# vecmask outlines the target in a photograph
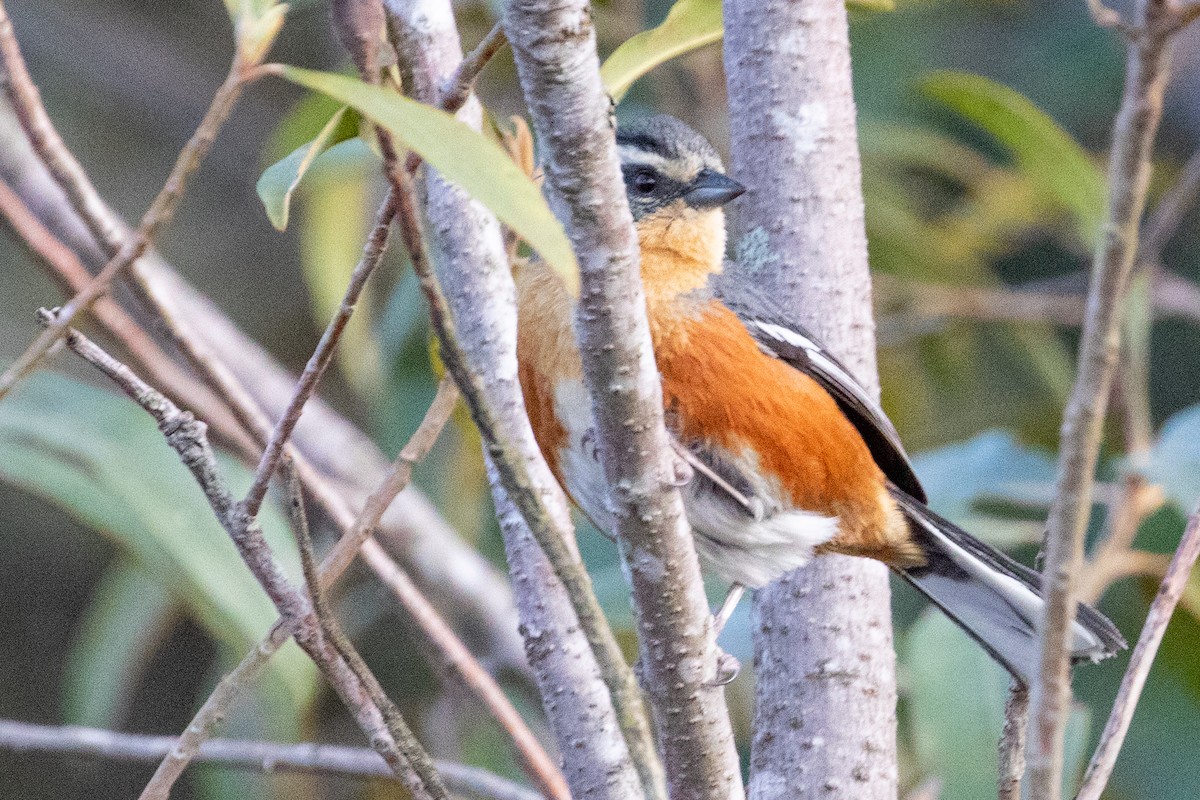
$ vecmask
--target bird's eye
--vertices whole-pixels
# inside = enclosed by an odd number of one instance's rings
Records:
[[[632,183],[635,190],[641,194],[650,194],[657,188],[658,181],[654,173],[645,169],[634,174]]]

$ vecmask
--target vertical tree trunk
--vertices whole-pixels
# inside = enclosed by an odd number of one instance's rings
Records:
[[[878,386],[846,13],[841,0],[725,0],[725,62],[729,85],[733,174],[751,189],[736,206],[740,236],[750,236],[729,278],[767,291],[849,365],[865,386],[877,393]],[[882,800],[896,797],[895,709],[896,693],[887,569],[875,562],[829,555],[756,594],[754,612],[757,682],[749,793],[752,800],[813,797]]]

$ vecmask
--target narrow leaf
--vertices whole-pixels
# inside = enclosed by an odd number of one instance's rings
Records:
[[[50,501],[111,539],[137,567],[160,582],[219,643],[244,651],[266,633],[277,617],[277,611],[241,560],[192,477],[162,437],[151,418],[127,398],[50,373],[39,373],[25,381],[11,399],[0,405],[0,479]],[[268,669],[284,681],[296,706],[303,707],[313,695],[315,673],[311,663],[297,650],[278,654]],[[259,516],[267,539],[293,576],[298,574],[298,557],[285,521],[276,506],[267,504]],[[235,494],[249,486],[249,472],[236,463],[222,460],[221,466]]]
[[[1051,118],[1017,91],[978,75],[950,72],[936,72],[922,82],[922,91],[983,128],[1009,150],[1020,172],[1036,183],[1039,188],[1072,214],[1083,242],[1091,246],[1098,236],[1106,202],[1106,182],[1102,172],[1078,143]]]
[[[256,184],[256,191],[273,226],[281,232],[287,228],[291,199],[301,180],[319,156],[332,145],[349,137],[338,138],[338,133],[345,134],[345,128],[341,124],[347,110],[344,106],[332,116],[313,140],[299,147],[287,156],[266,169]]]
[[[283,66],[279,73],[295,83],[326,94],[357,110],[365,117],[388,130],[403,144],[418,154],[442,174],[488,208],[505,224],[524,240],[563,277],[572,292],[578,292],[578,268],[572,247],[561,225],[550,210],[537,185],[515,165],[500,146],[441,110],[413,101],[384,88],[368,85],[355,78]]]
[[[176,619],[180,605],[158,582],[143,571],[124,560],[119,560],[104,573],[82,621],[67,660],[63,690],[65,719],[70,724],[116,729],[121,728],[142,672]]]
[[[633,36],[617,48],[604,63],[601,69],[602,81],[613,99],[619,101],[635,81],[663,62],[683,54],[720,40],[723,36],[722,7],[721,0],[679,0],[672,6],[663,22],[658,26]]]
[[[618,47],[606,60],[601,69],[602,80],[607,90],[615,101],[620,101],[634,82],[654,68],[668,60],[721,40],[723,36],[722,0],[678,0],[672,6],[663,22],[656,27],[635,35]],[[875,11],[889,11],[895,9],[894,0],[847,0],[847,7]]]

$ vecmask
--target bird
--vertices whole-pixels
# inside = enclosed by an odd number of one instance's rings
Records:
[[[723,274],[726,245],[724,206],[747,190],[727,174],[712,144],[689,126],[672,116],[658,115],[619,125],[615,137],[626,194],[637,234],[648,321],[662,389],[665,421],[673,446],[692,473],[680,492],[702,564],[732,585],[714,621],[719,632],[745,589],[758,589],[825,552],[880,560],[923,594],[1021,682],[1028,684],[1038,662],[1038,621],[1043,605],[1041,575],[973,536],[927,507],[927,496],[892,422],[845,365],[813,336],[768,302],[743,302]],[[514,266],[518,306],[518,375],[534,434],[553,473],[582,512],[611,539],[615,531],[574,329],[575,302],[560,277],[541,261],[531,259]],[[1096,609],[1080,603],[1073,632],[1072,660],[1099,661],[1127,646],[1118,629]]]

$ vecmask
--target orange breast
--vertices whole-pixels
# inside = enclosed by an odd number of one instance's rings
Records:
[[[885,490],[884,477],[856,429],[844,416],[830,395],[808,376],[762,352],[732,311],[713,299],[692,305],[685,299],[674,298],[665,302],[651,300],[655,349],[663,379],[664,402],[670,423],[684,441],[710,442],[737,453],[748,447],[756,454],[760,469],[778,481],[782,502],[795,508],[840,518],[840,532],[827,549],[858,555],[868,555],[893,563],[908,560],[908,531]]]

